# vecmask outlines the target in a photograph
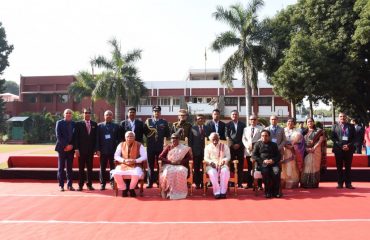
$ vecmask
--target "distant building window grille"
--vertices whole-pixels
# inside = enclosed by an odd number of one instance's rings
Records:
[[[68,101],[68,95],[66,94],[61,94],[63,95],[59,95],[58,98],[59,103],[67,103]]]
[[[246,98],[244,97],[240,97],[240,104],[241,106],[245,106],[246,104]]]
[[[165,106],[165,105],[169,106],[170,104],[170,100],[172,99],[168,98],[159,98],[159,103],[161,106]]]
[[[272,106],[272,98],[270,97],[259,97],[258,100],[258,105],[261,106]]]
[[[238,104],[238,97],[226,97],[224,98],[225,104],[225,106],[237,106]]]
[[[41,102],[44,103],[52,103],[53,101],[53,95],[41,95]]]
[[[153,105],[151,103],[151,98],[141,98],[140,101],[140,105],[149,106]]]
[[[36,95],[25,95],[25,102],[32,103],[36,103],[37,101]]]
[[[173,105],[175,106],[179,106],[180,104],[180,99],[178,98],[173,98]]]

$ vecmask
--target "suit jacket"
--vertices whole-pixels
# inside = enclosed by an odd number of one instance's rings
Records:
[[[200,131],[199,125],[193,125],[191,129],[191,133],[189,139],[189,145],[192,149],[193,155],[196,156],[202,156],[204,153],[205,143],[205,139],[207,136],[207,126],[203,125],[204,134],[202,135]]]
[[[121,140],[119,130],[119,125],[115,123],[111,122],[111,123],[102,122],[98,124],[97,133],[98,131],[97,138],[97,144],[96,148],[98,152],[99,150],[102,154],[109,155],[113,155],[115,152],[117,147]]]
[[[226,124],[224,122],[220,121],[218,123],[218,129],[217,133],[219,134],[220,138],[220,140],[226,140]],[[211,120],[207,122],[206,125],[208,131],[207,133],[207,137],[209,137],[209,136],[212,132],[216,132],[215,124],[213,120]]]
[[[93,121],[90,120],[90,127],[91,125],[90,135],[88,132],[85,121],[80,121],[76,123],[75,128],[75,143],[74,145],[75,149],[79,150],[80,154],[86,155],[88,154],[92,154],[96,151],[97,131],[97,123]]]
[[[344,126],[345,131],[344,135],[342,129],[338,123],[337,123],[333,125],[331,138],[333,142],[333,151],[334,153],[338,153],[342,151],[342,146],[347,144],[349,147],[350,151],[354,152],[354,148],[355,130],[353,124],[345,123]],[[343,136],[347,136],[348,140],[343,140]]]
[[[244,150],[244,146],[242,141],[243,133],[244,129],[246,126],[244,122],[238,121],[237,125],[237,129],[235,129],[234,123],[235,122],[231,121],[226,124],[226,137],[230,139],[233,145],[234,144],[239,144],[240,146],[239,150]]]
[[[354,143],[357,144],[362,145],[364,141],[364,134],[365,132],[363,127],[359,125],[355,125],[354,127],[355,131],[355,136]]]
[[[56,136],[57,140],[55,148],[55,151],[62,152],[67,145],[71,144],[73,145],[74,136],[73,136],[75,129],[75,123],[74,121],[70,121],[70,129],[68,129],[68,122],[63,119],[58,121],[57,121],[55,130],[56,132]]]
[[[286,138],[285,133],[283,128],[277,125],[275,131],[272,130],[272,126],[271,125],[265,128],[265,129],[271,132],[270,140],[273,141],[273,139],[276,139],[276,143],[278,146],[279,151],[282,152],[286,143]]]
[[[258,125],[252,128],[254,128],[253,134],[252,136],[252,130],[251,132],[252,126],[249,126],[244,128],[242,140],[245,147],[245,150],[246,156],[251,156],[254,144],[261,139],[261,132],[263,129],[263,127]]]
[[[156,121],[155,122],[153,118],[148,118],[145,122],[145,126],[146,124],[148,128],[152,128],[156,129],[157,133],[152,135],[152,136],[147,138],[147,150],[150,151],[163,151],[164,137],[169,138],[170,136],[170,131],[167,120],[161,119],[160,119]]]
[[[147,134],[149,130],[149,129],[145,127],[143,122],[141,120],[137,119],[135,119],[134,122],[135,127],[134,130],[135,136],[135,140],[141,143],[145,142],[144,141],[144,134]],[[128,131],[132,131],[131,125],[129,120],[128,119],[123,121],[120,124],[120,129],[122,141],[125,141],[125,133]]]

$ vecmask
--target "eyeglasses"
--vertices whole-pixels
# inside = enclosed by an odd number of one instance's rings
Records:
[[[251,120],[257,120],[255,119],[248,119]]]
[[[91,114],[91,112],[84,112],[84,114]]]
[[[188,116],[186,115],[178,115],[181,116]]]
[[[271,119],[269,120],[278,120],[275,118]]]

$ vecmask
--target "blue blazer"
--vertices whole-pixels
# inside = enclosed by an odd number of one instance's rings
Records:
[[[57,120],[56,126],[56,130],[55,128],[56,133],[57,143],[56,141],[55,151],[62,152],[60,151],[64,151],[64,149],[67,145],[71,144],[73,145],[74,136],[73,135],[75,131],[75,122],[73,121],[71,121],[71,131],[70,133],[68,132],[67,123],[68,122],[63,119],[58,121]]]

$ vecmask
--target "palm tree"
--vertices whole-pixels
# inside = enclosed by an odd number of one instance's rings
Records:
[[[233,87],[232,79],[236,71],[240,71],[242,75],[243,86],[245,86],[246,104],[246,118],[251,114],[251,104],[252,106],[251,95],[252,87],[256,88],[258,80],[258,70],[260,70],[262,66],[262,55],[263,49],[260,43],[261,35],[260,24],[258,21],[256,12],[264,4],[263,0],[253,0],[245,9],[240,3],[229,6],[229,9],[225,9],[221,6],[217,6],[216,10],[213,14],[216,20],[224,22],[230,26],[231,30],[222,33],[218,35],[212,44],[211,48],[216,51],[221,51],[228,47],[236,47],[236,51],[231,55],[223,65],[221,71],[221,83],[225,85],[230,89]]]
[[[69,88],[68,89],[69,94],[74,96],[74,100],[78,102],[79,102],[85,97],[91,97],[91,109],[92,115],[94,112],[94,103],[96,99],[94,98],[93,97],[93,92],[95,88],[97,83],[97,79],[93,75],[86,71],[80,71],[77,75],[77,80],[70,84]]]
[[[96,87],[93,92],[94,97],[106,99],[111,104],[115,106],[115,121],[118,122],[121,120],[121,111],[120,107],[122,100],[128,102],[133,105],[138,105],[141,96],[145,94],[147,90],[138,75],[138,71],[134,65],[135,62],[140,59],[142,50],[135,49],[125,54],[121,53],[121,47],[118,41],[114,38],[108,41],[112,48],[111,59],[108,59],[102,55],[94,58],[91,63],[95,66],[105,68],[105,71],[100,74],[100,78],[97,83]]]

